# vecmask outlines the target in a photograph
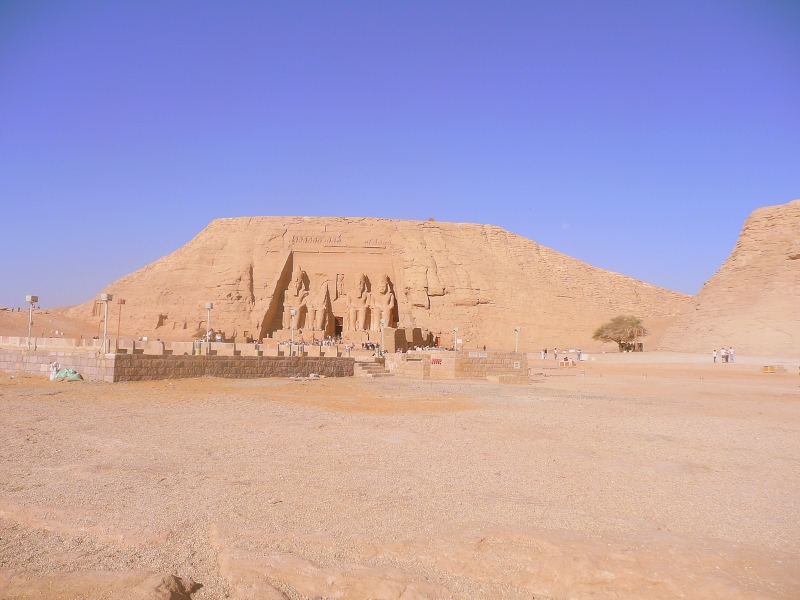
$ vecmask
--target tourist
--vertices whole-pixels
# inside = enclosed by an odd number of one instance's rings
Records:
[[[731,347],[729,347],[728,352],[729,362],[732,363],[734,362],[734,349]]]
[[[727,350],[723,347],[720,352],[721,356],[721,359],[723,363],[727,363],[728,361],[728,355]]]
[[[713,362],[716,363],[717,361],[717,352],[715,348],[713,351]]]
[[[577,359],[579,363],[581,361],[582,351],[580,348],[577,351]]]
[[[554,358],[557,362],[558,358],[558,348],[554,348]]]
[[[544,350],[543,360],[544,358],[546,361],[548,354],[548,350],[546,347]]]

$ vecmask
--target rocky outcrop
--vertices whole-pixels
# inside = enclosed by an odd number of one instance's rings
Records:
[[[205,301],[213,302],[212,327],[233,336],[285,337],[292,321],[290,307],[297,308],[296,336],[319,335],[314,326],[326,333],[350,327],[362,338],[375,338],[377,304],[392,307],[383,313],[391,326],[424,328],[440,338],[442,344],[452,344],[454,326],[459,328],[464,347],[514,348],[514,327],[520,326],[520,349],[537,349],[544,346],[590,346],[593,329],[612,316],[630,314],[655,321],[673,318],[691,301],[688,296],[588,265],[493,225],[356,218],[253,217],[215,220],[181,249],[117,281],[103,290],[125,300],[121,318],[123,334],[146,335],[163,339],[191,339],[206,327]],[[67,314],[82,319],[100,318],[103,309],[94,301],[68,309]],[[362,275],[367,284],[366,296],[357,296]],[[111,304],[110,322],[116,324],[118,305]],[[302,304],[318,298],[304,316]]]
[[[706,352],[732,346],[737,354],[800,356],[800,199],[787,204],[756,209],[747,219],[735,247],[720,269],[707,281],[694,299],[691,306],[665,333],[658,348],[673,351]]]

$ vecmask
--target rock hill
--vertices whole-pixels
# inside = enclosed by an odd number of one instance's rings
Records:
[[[243,336],[286,339],[294,318],[297,336],[306,339],[342,331],[351,340],[379,339],[380,318],[390,326],[420,327],[439,337],[442,345],[452,345],[454,327],[459,327],[464,347],[514,348],[514,327],[520,326],[520,349],[548,347],[592,347],[591,334],[603,321],[620,314],[635,314],[654,326],[670,321],[692,301],[690,297],[586,264],[493,225],[356,218],[255,217],[215,220],[184,247],[108,286],[104,291],[115,294],[109,320],[116,327],[118,297],[127,300],[122,311],[122,334],[145,335],[167,339],[191,339],[206,327],[205,301],[213,301],[212,328],[224,331],[226,337]],[[100,303],[93,301],[64,310],[70,317],[97,320],[102,313]]]
[[[692,302],[692,306],[669,328],[660,342],[659,349],[710,353],[714,349],[732,346],[737,354],[800,356],[800,199],[787,204],[756,209],[747,219],[735,247],[720,269],[706,282]]]

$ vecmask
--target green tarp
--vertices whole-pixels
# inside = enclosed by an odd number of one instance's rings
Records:
[[[81,375],[75,371],[71,369],[63,369],[57,373],[55,379],[57,381],[82,381],[83,379]]]

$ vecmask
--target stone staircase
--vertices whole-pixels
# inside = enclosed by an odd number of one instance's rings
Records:
[[[383,358],[368,362],[356,361],[354,368],[354,376],[360,377],[374,378],[392,376],[385,368],[385,363]]]

